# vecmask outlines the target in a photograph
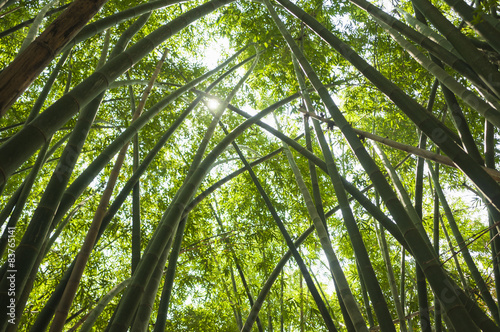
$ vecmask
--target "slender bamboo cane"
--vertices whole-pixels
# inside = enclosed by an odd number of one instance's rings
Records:
[[[463,237],[454,218],[450,207],[447,202],[436,174],[430,162],[428,165],[429,171],[432,177],[435,189],[439,197],[440,202],[445,212],[450,228],[451,228],[464,259],[475,282],[481,293],[483,299],[487,305],[494,319],[497,320],[499,316],[498,307],[478,269],[466,245]]]
[[[375,223],[375,227],[377,234],[379,242],[379,246],[381,250],[383,259],[386,267],[389,283],[390,288],[396,310],[397,316],[399,320],[400,328],[401,332],[407,332],[404,313],[402,309],[395,278],[388,247],[385,235],[385,229],[379,229]]]
[[[247,279],[237,257],[229,238],[226,238],[225,241],[230,252],[237,270],[239,275],[246,294],[249,301],[250,307],[253,307],[254,301],[252,294],[248,285]],[[211,204],[209,204],[211,210],[222,232],[226,232],[224,227],[222,221]],[[263,331],[262,323],[257,315],[256,321],[259,331]],[[227,135],[227,131],[226,132]]]
[[[421,265],[436,293],[441,295],[450,292],[455,294],[453,281],[448,277],[440,265],[434,260],[435,254],[428,239],[423,238],[417,228],[408,220],[408,216],[398,199],[394,200],[394,193],[376,165],[362,145],[359,139],[334,103],[327,91],[322,85],[307,61],[296,46],[293,40],[288,39],[287,42],[297,57],[301,66],[330,112],[336,123],[337,122],[355,154],[381,194],[389,210],[395,217],[399,227],[409,244],[416,259]],[[415,114],[407,114],[425,131],[431,129],[427,125],[432,124],[444,134],[444,130],[417,104],[388,81],[384,80],[385,84],[393,87],[388,95],[402,109],[409,105],[400,104],[399,96],[415,107]],[[456,296],[447,299],[446,309],[455,326],[472,331],[476,329],[476,325],[468,315],[460,299]],[[464,162],[466,158],[470,163],[470,159],[465,153],[457,151],[458,148],[445,133],[442,143],[434,134],[434,138],[448,155],[452,154],[457,162],[468,175]],[[325,36],[333,45],[338,46],[338,50],[350,60],[354,58],[361,60],[347,45],[341,43],[323,27],[319,29],[315,29],[321,36]],[[297,13],[306,24],[319,28],[320,24],[312,17],[287,0],[279,0],[279,2],[292,12]],[[363,60],[362,73],[369,78],[376,71]],[[489,186],[485,178],[480,182],[475,173],[470,175],[480,187]],[[492,202],[496,201],[496,197],[500,192],[495,186],[490,190],[484,190],[492,196]],[[486,321],[478,317],[478,324],[486,324],[490,328],[499,329],[492,321]],[[378,86],[383,92],[388,87]],[[425,120],[416,118],[425,114]],[[377,85],[382,77],[373,82]],[[419,116],[414,117],[418,112]]]
[[[3,255],[8,243],[8,230],[15,228],[20,217],[22,213],[31,191],[35,180],[38,175],[40,170],[47,159],[48,155],[48,149],[50,144],[49,140],[40,150],[36,160],[34,166],[26,178],[22,185],[22,189],[20,194],[16,202],[16,205],[4,230],[0,239],[0,257],[3,257]]]
[[[275,209],[272,203],[262,187],[258,179],[243,155],[239,149],[235,145],[235,149],[248,170],[252,179],[258,190],[261,196],[264,200],[269,211],[272,215],[280,230],[285,240],[305,279],[309,289],[316,303],[326,325],[329,331],[337,331],[330,315],[314,284],[305,264],[303,260],[294,245],[291,239]]]
[[[462,56],[465,60],[477,73],[488,87],[500,98],[500,90],[498,87],[498,82],[500,82],[500,74],[496,68],[490,63],[484,55],[480,53],[477,49],[452,23],[448,21],[440,11],[427,0],[412,0],[415,5],[436,28],[440,31]]]
[[[401,298],[401,306],[404,316],[405,314],[406,292],[405,282],[406,278],[406,252],[405,248],[401,245],[401,260],[400,275],[399,294],[401,295],[400,300]],[[412,324],[410,319],[408,319],[408,331],[412,332],[413,328],[412,329]]]
[[[314,225],[323,250],[328,260],[330,271],[341,291],[341,294],[350,316],[357,331],[367,331],[368,329],[360,312],[338,260],[332,246],[326,229],[322,220],[319,215],[299,170],[287,145],[283,143],[284,151],[294,175],[297,184],[301,192],[302,196]],[[307,104],[309,98],[305,97],[306,102]],[[279,123],[275,120],[277,123],[279,129]]]
[[[458,275],[461,282],[464,290],[469,291],[469,286],[462,269],[460,264],[458,260],[458,253],[459,252],[455,251],[454,246],[446,228],[446,226],[443,219],[440,214],[439,219],[440,217],[440,223],[447,242],[450,249],[451,255],[453,258]]]
[[[493,271],[496,293],[500,295],[500,257],[498,254],[500,251],[500,240],[498,228],[493,226],[500,217],[500,215],[496,209],[489,208],[489,224],[491,228],[490,234],[492,255]],[[495,168],[495,152],[494,147],[495,145],[494,128],[492,124],[485,120],[484,139],[484,146],[485,166]],[[500,307],[498,304],[499,310],[500,314]]]
[[[131,267],[131,274],[133,274],[141,256],[141,212],[140,189],[140,177],[132,188],[132,222]],[[133,172],[135,173],[139,167],[140,161],[139,135],[137,133],[133,139]],[[134,92],[132,86],[129,86],[129,91],[131,108],[132,114],[135,114],[135,103]],[[128,72],[127,73],[127,78],[131,78]]]
[[[117,285],[113,288],[105,295],[100,299],[96,306],[89,314],[89,315],[81,327],[80,332],[90,332],[94,323],[112,299],[118,294],[126,287],[127,287],[131,280],[131,276]]]
[[[89,77],[61,98],[0,147],[0,185],[4,183],[7,177],[42,145],[48,137],[63,125],[75,114],[95,97],[107,89],[109,84],[154,49],[158,45],[201,17],[210,13],[220,7],[229,3],[234,0],[212,0],[181,15],[156,30],[111,60]],[[1,75],[7,74],[5,69]],[[21,76],[17,71],[16,76]],[[28,60],[32,62],[33,58]]]
[[[157,265],[145,289],[144,294],[142,297],[130,330],[132,332],[138,332],[147,331],[150,318],[153,308],[152,304],[153,304],[158,291],[159,284],[162,277],[164,268],[175,236],[170,236],[167,242],[166,248],[160,257]],[[174,232],[177,233],[177,228]]]
[[[454,54],[458,58],[463,59],[459,53],[455,49],[451,43],[444,37],[428,26],[425,17],[414,5],[413,7],[415,14],[416,18],[401,8],[396,9],[399,13],[403,15],[406,21],[417,31],[428,37],[436,43],[440,45],[450,52]]]
[[[359,272],[359,263],[356,262],[356,267],[359,279],[361,294],[365,311],[365,314],[368,320],[369,325],[371,330],[375,325],[372,309],[372,308],[366,287],[366,283],[365,283],[363,275]]]
[[[170,254],[162,292],[155,325],[153,331],[155,332],[165,331],[165,327],[173,284],[175,276],[177,263],[181,247],[185,226],[187,221],[187,217],[183,217],[178,227],[176,232],[171,254]]]
[[[435,249],[437,257],[441,256],[440,255],[440,224],[439,220],[440,216],[439,209],[439,198],[434,188],[433,195],[433,245]],[[442,321],[441,306],[438,298],[434,296],[434,328],[436,332],[441,332],[443,327],[442,325]],[[435,163],[435,173],[439,178],[439,164]]]
[[[454,93],[458,95],[466,103],[480,114],[492,122],[496,127],[500,126],[500,103],[492,97],[490,99],[494,106],[495,107],[490,106],[482,99],[477,96],[458,82],[443,69],[424,56],[418,49],[403,38],[393,29],[381,21],[377,20],[377,21],[396,41],[400,45],[420,64],[425,68]]]

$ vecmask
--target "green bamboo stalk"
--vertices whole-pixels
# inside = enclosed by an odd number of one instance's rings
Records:
[[[417,31],[428,37],[436,43],[443,47],[448,51],[454,54],[458,58],[463,59],[450,42],[444,37],[428,26],[424,16],[418,9],[414,7],[415,13],[418,18],[413,17],[412,15],[405,11],[401,8],[396,8],[397,11],[404,16],[405,20]]]
[[[424,273],[417,262],[415,265],[415,276],[417,288],[417,296],[418,300],[420,325],[423,332],[431,332],[432,328],[430,320],[429,305],[428,300],[427,285]],[[424,158],[418,158],[415,173],[415,189],[414,208],[417,218],[415,222],[420,225],[422,224],[423,210],[422,212],[423,198],[423,182]],[[392,178],[398,189],[400,197],[404,195],[403,199],[408,207],[411,211],[411,202],[395,171],[391,170]],[[432,112],[438,85],[437,79],[435,79],[433,84],[431,90],[427,105],[427,111]],[[425,149],[427,144],[427,136],[420,131],[420,135],[418,147]],[[377,147],[379,151],[379,155],[383,161],[384,165],[387,169],[391,169],[390,163],[381,149]],[[426,237],[425,230],[423,232]]]
[[[244,272],[240,264],[229,238],[227,238],[223,241],[225,241],[230,252],[237,270],[239,275],[246,294],[251,308],[254,304],[254,300],[246,279]],[[210,203],[209,205],[211,210],[222,232],[225,233],[226,231],[220,218]],[[257,315],[256,320],[259,331],[262,332],[263,330],[262,323]],[[225,130],[226,136],[228,131]]]
[[[396,42],[400,45],[420,64],[425,68],[450,90],[458,96],[473,109],[486,118],[496,126],[500,127],[500,103],[493,97],[489,98],[495,107],[491,106],[457,81],[443,69],[428,58],[414,46],[403,38],[393,29],[380,20],[376,19],[379,24],[391,35]]]
[[[318,121],[313,119],[314,128],[325,160],[329,176],[330,176],[342,213],[356,257],[362,266],[362,273],[365,279],[368,279],[368,287],[379,322],[387,331],[394,330],[394,326],[379,285],[373,270],[365,247],[353,216],[341,178],[338,173],[333,156],[327,143]],[[290,152],[287,146],[285,146],[285,151],[294,174],[307,206],[310,215],[317,229],[324,251],[330,261],[335,262],[336,258],[330,243],[326,229],[324,229],[325,237],[323,239],[319,227],[315,224],[321,220]],[[367,329],[366,325],[357,306],[354,307],[354,298],[349,299],[349,292],[342,293],[344,302],[356,329],[358,330]],[[291,37],[268,2],[265,2],[272,17],[285,39],[291,40]],[[294,67],[301,91],[305,91],[305,80],[295,57],[292,57]],[[347,280],[342,280],[343,275],[337,275],[335,268],[340,268],[331,264],[330,268],[340,289],[344,287]],[[312,113],[315,113],[310,99],[307,92],[303,92],[303,96],[307,110]],[[328,257],[332,254],[332,258]]]
[[[309,171],[312,187],[314,203],[316,207],[317,212],[323,223],[326,231],[329,236],[329,233],[323,206],[322,199],[317,177],[316,168],[315,164],[310,160],[308,160]],[[339,304],[346,328],[348,332],[354,332],[355,328],[353,323],[350,317],[344,302],[340,293],[339,288],[337,284],[334,279],[335,290]],[[311,153],[313,150],[309,124],[308,121],[308,116],[305,115],[303,123],[304,123],[304,131],[306,139],[306,147]]]
[[[47,152],[50,144],[50,139],[40,150],[34,165],[32,169],[28,175],[22,185],[22,189],[16,203],[15,207],[5,228],[0,239],[0,257],[3,257],[3,255],[8,243],[8,230],[16,227],[18,221],[23,211],[33,186],[35,180],[48,156]]]
[[[396,310],[397,316],[399,320],[400,328],[401,332],[407,332],[404,313],[402,309],[395,278],[388,247],[385,235],[384,229],[379,229],[375,223],[375,227],[379,243],[379,246],[381,250],[383,259],[385,264],[388,277],[389,283],[390,288]]]
[[[500,250],[500,239],[497,225],[494,227],[495,220],[499,220],[500,215],[496,209],[488,208],[489,213],[488,217],[491,230],[490,231],[491,247],[494,278],[496,293],[500,295],[500,256],[497,254]],[[485,120],[484,139],[484,146],[485,166],[495,168],[495,154],[494,147],[495,145],[494,128],[492,124]],[[500,313],[500,306],[499,311]]]
[[[157,46],[199,18],[210,13],[220,7],[229,3],[234,0],[212,0],[181,15],[156,30],[120,54],[109,61],[101,68],[49,107],[29,124],[0,147],[0,168],[2,175],[0,179],[0,185],[4,183],[9,175],[27,159],[45,142],[45,138],[50,136],[83,107],[99,94],[106,90],[110,83],[148,54]],[[17,71],[16,76],[21,76]],[[7,71],[3,70],[2,75]]]
[[[444,211],[450,227],[453,233],[464,259],[475,282],[480,291],[482,297],[495,320],[498,322],[499,312],[498,307],[478,269],[470,253],[463,237],[453,216],[450,206],[449,206],[442,190],[436,174],[430,162],[428,165],[429,171],[433,180],[434,187],[439,197],[439,199]]]
[[[439,198],[435,189],[433,192],[433,245],[436,252],[436,256],[439,257],[440,255],[440,225],[439,218],[440,220],[439,205]],[[434,296],[434,320],[435,332],[442,332],[442,323],[441,306],[438,298]],[[435,164],[435,172],[437,177],[439,177],[439,164]]]
[[[132,188],[132,222],[131,267],[131,274],[133,274],[137,265],[140,260],[141,252],[141,212],[140,189],[140,177]],[[133,173],[137,172],[140,163],[139,138],[137,133],[133,138]],[[132,114],[135,114],[135,100],[132,86],[129,86],[129,91],[131,108]],[[131,78],[129,72],[127,72],[127,78]]]
[[[381,194],[388,208],[396,219],[397,224],[408,242],[416,259],[421,265],[436,293],[442,295],[449,292],[456,295],[453,282],[434,258],[435,254],[428,239],[423,238],[418,230],[410,221],[401,203],[395,198],[393,190],[388,184],[376,165],[362,145],[359,139],[336,106],[327,91],[315,75],[312,69],[292,40],[287,40],[297,58],[301,66],[329,110],[335,121],[340,127],[355,154]],[[363,66],[361,71],[369,79],[374,73],[377,78],[374,83],[383,91],[390,87],[391,93],[387,93],[395,103],[402,109],[410,110],[407,106],[411,105],[416,113],[408,112],[409,116],[422,128],[424,132],[433,127],[445,133],[440,124],[436,123],[418,104],[389,82],[378,75],[374,69],[362,60]],[[304,23],[314,26],[315,31],[338,48],[340,52],[350,60],[356,59],[362,61],[347,45],[339,43],[337,39],[323,27],[312,17],[287,0],[279,0],[289,11],[297,13]],[[481,180],[476,176],[481,173],[475,168],[470,175],[464,160],[472,161],[463,151],[456,151],[460,149],[446,135],[440,136],[445,140],[437,139],[435,132],[434,139],[448,155],[452,155],[457,163],[482,189],[492,183],[485,178]],[[457,296],[448,299],[445,307],[455,326],[472,331],[476,329],[475,325]],[[478,317],[478,324],[485,325],[489,328],[498,329],[494,323]],[[495,185],[489,190],[483,190],[490,195],[493,203],[498,191]],[[382,81],[389,86],[385,87],[380,85]],[[404,99],[406,105],[400,103]],[[479,166],[473,162],[472,165]]]
[[[309,289],[316,303],[326,325],[329,331],[337,331],[330,315],[314,284],[305,264],[303,260],[294,245],[291,239],[275,209],[272,203],[262,187],[257,177],[241,152],[236,146],[235,149],[243,162],[247,168],[250,175],[261,196],[264,200],[268,209],[279,228],[285,240],[305,279]]]
[[[153,331],[154,332],[160,332],[165,331],[165,327],[173,284],[175,277],[176,267],[180,251],[186,222],[187,222],[187,217],[184,217],[181,221],[177,229],[175,236],[174,242],[171,253],[169,257],[168,265],[167,269],[159,306],[157,314],[157,317]]]
[[[128,286],[131,280],[131,276],[114,287],[105,295],[101,298],[93,310],[89,314],[89,315],[81,327],[80,332],[90,332],[94,323],[112,299],[121,292],[124,288]]]
[[[482,38],[488,42],[488,44],[498,52],[500,52],[500,30],[499,32],[500,25],[498,22],[485,13],[480,10],[476,10],[468,5],[462,0],[445,0],[445,2],[459,14]]]
[[[370,301],[366,287],[366,283],[365,283],[363,275],[359,272],[359,264],[360,263],[356,262],[356,267],[359,279],[361,294],[363,302],[363,304],[365,308],[365,314],[368,320],[370,327],[371,328],[375,326],[375,324],[372,311],[372,306],[370,305]]]
[[[0,228],[4,224],[7,219],[12,212],[17,203],[18,200],[25,184],[26,178],[22,183],[11,196],[6,204],[0,213]],[[47,151],[44,163],[47,162],[49,157],[54,154],[57,149],[69,138],[70,134],[68,133],[59,140]]]
[[[405,282],[406,278],[406,252],[405,248],[401,245],[401,261],[400,276],[401,276],[399,288],[399,292],[401,296],[400,298],[401,300],[401,306],[403,313],[403,314],[406,318],[405,313],[406,291]],[[408,319],[408,331],[411,332],[413,331],[411,320],[412,319]]]
[[[453,258],[458,275],[464,289],[467,290],[470,288],[464,274],[460,264],[458,260],[458,253],[459,252],[455,251],[454,246],[446,228],[446,226],[443,219],[440,214],[439,219],[440,217],[440,223],[447,242],[450,249],[451,255]]]
[[[153,308],[153,304],[157,294],[160,281],[162,277],[164,268],[175,236],[172,235],[168,240],[166,247],[160,257],[157,265],[145,289],[144,294],[142,297],[130,330],[132,332],[137,332],[148,331],[148,326]],[[177,235],[177,228],[175,231]]]
[[[500,81],[500,74],[496,68],[492,65],[484,55],[480,53],[474,45],[455,26],[445,18],[443,14],[427,0],[413,0],[414,4],[437,29],[441,32],[460,54],[465,60],[477,73],[486,85],[500,98],[500,88],[497,86]]]
[[[21,184],[16,190],[10,197],[9,200],[8,200],[0,213],[0,227],[2,227],[7,219],[10,215],[15,207],[17,201],[22,191],[24,184]]]

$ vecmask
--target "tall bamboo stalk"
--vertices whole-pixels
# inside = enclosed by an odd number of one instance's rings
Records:
[[[321,218],[320,217],[307,188],[301,174],[287,145],[286,146],[283,142],[284,150],[298,186],[301,192],[304,201],[308,210],[308,212],[317,232],[323,250],[328,260],[330,272],[334,278],[340,290],[342,298],[344,302],[357,331],[367,331],[368,329],[360,312],[341,267],[338,259],[332,247],[328,233]],[[305,95],[304,98],[307,103],[308,99]],[[301,73],[297,73],[298,78]]]
[[[471,255],[456,222],[450,207],[447,202],[436,174],[431,164],[428,164],[428,168],[433,180],[434,186],[442,207],[445,212],[448,223],[451,229],[470,272],[480,292],[482,297],[495,320],[498,320],[499,314],[497,304],[493,298]]]

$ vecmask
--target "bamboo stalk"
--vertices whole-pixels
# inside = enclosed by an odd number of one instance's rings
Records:
[[[499,312],[498,307],[478,269],[466,245],[463,237],[454,218],[453,214],[450,207],[447,202],[436,174],[430,163],[428,163],[428,168],[434,183],[434,187],[439,197],[440,203],[444,210],[450,227],[456,240],[464,259],[475,282],[481,293],[483,299],[487,305],[494,319],[498,322]]]

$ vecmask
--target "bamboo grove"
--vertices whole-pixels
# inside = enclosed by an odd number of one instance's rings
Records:
[[[497,1],[429,0],[387,1],[193,0],[108,1],[100,0],[0,0],[0,277],[0,331],[432,331],[500,331],[500,236],[500,172],[495,169],[498,162],[497,130],[500,126],[500,7]]]

